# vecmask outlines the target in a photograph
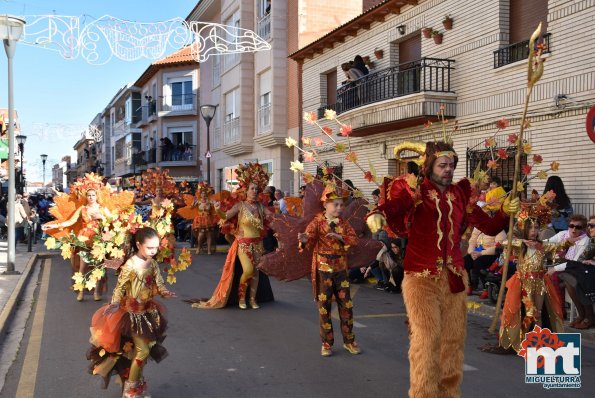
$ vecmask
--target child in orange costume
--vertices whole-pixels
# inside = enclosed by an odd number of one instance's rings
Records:
[[[307,245],[315,245],[312,264],[312,280],[315,297],[318,304],[320,319],[320,334],[322,341],[321,356],[328,356],[333,355],[331,349],[334,342],[333,328],[331,318],[332,297],[334,296],[338,305],[341,328],[344,343],[343,347],[352,354],[359,354],[360,350],[352,333],[353,323],[353,304],[351,300],[348,277],[347,252],[349,247],[357,245],[357,235],[349,223],[340,217],[348,195],[348,191],[339,190],[332,186],[328,186],[323,193],[322,200],[326,211],[317,215],[308,225],[304,233],[298,233],[301,248]]]

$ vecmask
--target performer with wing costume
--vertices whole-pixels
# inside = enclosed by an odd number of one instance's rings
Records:
[[[102,224],[114,217],[113,213],[117,213],[124,209],[131,210],[134,195],[130,192],[112,193],[110,187],[103,184],[103,177],[90,173],[81,178],[72,185],[70,194],[56,195],[55,202],[56,206],[50,209],[50,213],[57,219],[43,225],[42,228],[46,233],[68,245],[69,248],[72,243],[75,248],[71,256],[71,262],[74,273],[80,273],[84,275],[89,272],[86,258],[93,247],[93,239],[103,232]],[[103,277],[99,279],[94,291],[94,299],[97,301],[101,300],[101,293],[106,292],[106,276],[103,272]],[[79,289],[77,300],[81,302],[84,298],[84,289]]]
[[[189,220],[193,220],[192,228],[197,238],[197,242],[198,254],[202,249],[202,245],[206,239],[207,247],[207,252],[210,256],[213,252],[213,240],[216,236],[218,229],[218,224],[219,218],[215,212],[214,203],[209,196],[215,194],[213,189],[207,182],[200,182],[196,189],[196,197],[185,193],[183,196],[186,206],[179,209],[178,214],[184,218]]]
[[[245,198],[236,204],[226,212],[222,211],[220,202],[215,202],[215,209],[221,219],[228,221],[235,219],[234,240],[228,253],[220,281],[213,294],[209,300],[189,300],[194,308],[205,308],[209,309],[222,308],[229,304],[238,303],[241,309],[246,309],[246,295],[249,286],[249,303],[251,308],[255,309],[259,308],[258,302],[274,300],[268,277],[258,271],[257,266],[264,251],[262,241],[268,227],[272,214],[258,199],[258,195],[268,184],[270,176],[259,163],[249,163],[239,166],[236,172],[239,183],[239,191]]]
[[[279,249],[262,257],[259,268],[268,275],[283,281],[292,281],[308,276],[312,273],[312,264],[313,247],[299,248],[298,234],[304,232],[308,224],[314,219],[316,215],[324,211],[322,204],[322,197],[325,187],[322,181],[316,180],[307,184],[303,200],[303,213],[301,217],[278,214],[274,215],[271,225],[279,242]],[[374,240],[365,222],[365,218],[369,210],[366,202],[362,199],[354,199],[343,209],[342,218],[350,224],[358,237],[357,245],[350,247],[347,252],[347,262],[351,268],[357,268],[374,260],[382,245],[379,241]],[[314,273],[313,278],[314,287],[316,275]]]
[[[427,142],[422,153],[423,145],[419,145],[418,153],[424,156],[420,185],[415,177],[403,177],[385,179],[378,208],[368,219],[368,224],[373,233],[379,230],[386,224],[400,236],[407,234],[409,239],[404,262],[405,275],[402,290],[411,329],[409,354],[410,366],[410,397],[459,397],[463,371],[463,359],[466,325],[466,314],[464,270],[463,258],[460,247],[461,237],[468,225],[474,226],[489,235],[495,235],[503,229],[509,219],[501,209],[492,219],[476,205],[475,193],[469,180],[463,179],[457,183],[451,183],[458,159],[451,142]],[[518,208],[518,199],[505,202],[506,213],[514,213]],[[398,159],[402,148],[398,146],[395,150]]]

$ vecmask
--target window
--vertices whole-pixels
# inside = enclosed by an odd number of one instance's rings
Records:
[[[212,83],[213,87],[216,87],[220,85],[220,76],[221,72],[220,67],[220,56],[218,55],[214,55],[211,57],[212,63]]]
[[[271,0],[257,0],[258,2],[258,15],[259,19],[270,14],[271,10]]]
[[[184,144],[193,145],[193,132],[191,131],[176,131],[170,133],[172,142],[176,147],[180,145],[186,145]]]
[[[189,105],[192,106],[193,102],[193,98],[192,81],[191,80],[185,81],[171,83],[172,100],[171,102],[173,107],[184,107]]]
[[[238,28],[240,28],[240,14],[238,9],[230,18],[225,21],[226,28],[227,32],[227,40],[230,44],[231,49],[235,48],[234,44],[238,41]],[[224,69],[226,70],[233,66],[238,62],[240,58],[240,54],[236,53],[224,55]]]
[[[235,89],[225,95],[225,122],[229,122],[239,116],[239,90]]]
[[[116,141],[115,146],[115,153],[114,151],[115,156],[115,160],[117,160],[121,159],[125,157],[125,137],[122,138]]]

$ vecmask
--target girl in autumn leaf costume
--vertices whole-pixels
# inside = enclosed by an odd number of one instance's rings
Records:
[[[218,227],[219,218],[216,214],[213,201],[208,197],[214,193],[212,187],[206,181],[198,184],[196,191],[196,197],[189,195],[184,195],[184,199],[186,206],[178,210],[178,214],[184,218],[193,221],[192,228],[195,232],[197,237],[198,254],[200,252],[205,239],[207,244],[207,252],[210,256],[213,252],[212,243]]]
[[[233,229],[235,238],[229,250],[220,281],[210,299],[206,300],[198,299],[186,300],[195,308],[215,309],[222,308],[237,301],[240,309],[247,309],[246,298],[249,289],[249,304],[252,309],[259,309],[258,302],[269,301],[273,300],[273,295],[268,278],[265,274],[261,274],[257,268],[261,256],[264,252],[263,240],[268,228],[268,224],[272,214],[258,199],[258,195],[268,184],[270,176],[259,163],[250,163],[238,166],[236,172],[241,194],[246,197],[226,212],[221,211],[220,202],[215,202],[215,209],[222,220],[236,220],[237,227]]]
[[[103,387],[107,388],[111,375],[117,374],[124,383],[123,398],[148,398],[147,385],[142,375],[144,366],[149,357],[159,362],[168,354],[161,344],[164,339],[167,322],[164,316],[164,307],[153,298],[157,295],[167,298],[176,296],[166,289],[157,263],[153,258],[159,249],[159,236],[154,229],[146,227],[138,230],[130,238],[130,256],[119,270],[118,281],[113,293],[111,304],[102,306],[93,316],[91,326],[91,347],[86,356],[91,362],[90,373],[101,376],[104,381]]]
[[[484,352],[500,354],[505,353],[511,348],[518,352],[522,349],[522,343],[526,333],[532,330],[534,325],[548,327],[553,332],[559,333],[563,332],[563,307],[562,300],[554,286],[550,277],[546,272],[545,264],[547,257],[554,257],[558,251],[571,247],[575,242],[569,240],[557,244],[540,242],[538,238],[540,226],[548,224],[551,219],[552,209],[544,201],[548,196],[544,195],[537,204],[523,203],[517,224],[522,233],[522,239],[514,239],[512,243],[513,253],[518,260],[517,271],[506,283],[507,291],[501,318],[501,324],[499,334],[499,346],[485,346],[481,348]]]

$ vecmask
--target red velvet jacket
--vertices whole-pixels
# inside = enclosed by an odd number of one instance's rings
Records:
[[[409,238],[404,261],[405,272],[421,276],[438,276],[446,267],[459,276],[463,274],[464,264],[460,245],[462,236],[468,226],[474,226],[486,234],[492,236],[504,229],[508,221],[508,216],[501,210],[492,218],[477,206],[469,180],[465,179],[449,186],[443,193],[426,177],[415,193],[402,177],[390,181],[386,187],[384,202],[377,208],[384,214],[390,228],[398,234]]]

